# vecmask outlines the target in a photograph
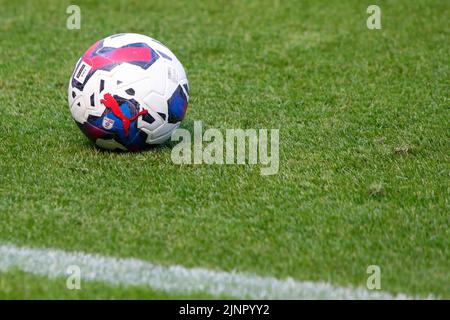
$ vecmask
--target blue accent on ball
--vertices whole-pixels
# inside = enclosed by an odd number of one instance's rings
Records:
[[[128,130],[128,134],[126,137],[125,134],[122,120],[115,115],[109,109],[105,109],[105,113],[100,117],[91,118],[88,120],[91,125],[111,134],[114,139],[126,147],[129,151],[137,151],[147,149],[151,146],[146,143],[147,134],[141,130],[137,128],[137,123],[138,119],[132,121]],[[120,106],[121,111],[126,117],[131,118],[139,112],[139,106],[125,100]],[[109,129],[105,129],[103,126],[103,121],[105,117],[114,121],[113,126]]]
[[[171,97],[168,101],[168,112],[169,116],[168,121],[170,123],[177,123],[183,120],[184,117],[186,112],[188,103],[187,98],[181,86],[178,86]]]

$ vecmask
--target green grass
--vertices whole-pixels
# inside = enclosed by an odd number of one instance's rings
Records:
[[[382,268],[382,290],[450,298],[449,143],[448,116],[449,94],[449,1],[378,1],[382,11],[382,30],[366,29],[366,3],[359,1],[150,1],[127,1],[98,4],[93,1],[77,1],[82,11],[81,31],[65,29],[69,1],[0,1],[0,24],[0,241],[20,245],[49,247],[144,259],[159,263],[251,272],[279,277],[291,276],[300,280],[329,281],[338,285],[365,286],[367,265],[376,264]],[[140,32],[162,41],[179,57],[187,71],[192,95],[184,126],[190,128],[194,120],[202,120],[205,128],[280,128],[280,172],[273,176],[261,176],[258,166],[173,165],[168,146],[133,155],[97,151],[83,136],[71,118],[66,99],[68,79],[79,56],[96,40],[118,32]],[[74,294],[60,287],[63,281],[44,279],[14,271],[0,274],[0,298],[154,298],[177,297],[144,289],[112,287],[102,284],[85,284],[93,289]]]
[[[39,276],[32,275],[15,270],[2,273],[0,273],[0,299],[24,299],[28,300],[39,299],[212,299],[213,297],[203,294],[179,295],[181,294],[169,294],[151,289],[146,287],[132,286],[113,286],[98,282],[82,282],[80,289],[68,290],[66,284],[66,279],[61,278],[51,279]]]

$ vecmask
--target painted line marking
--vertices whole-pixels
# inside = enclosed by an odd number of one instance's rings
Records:
[[[67,278],[66,270],[69,265],[76,265],[80,267],[82,281],[99,281],[115,285],[147,286],[153,289],[171,293],[183,294],[200,293],[206,293],[215,297],[231,297],[241,299],[409,299],[414,298],[404,294],[394,294],[378,291],[370,291],[364,288],[342,287],[323,282],[299,281],[291,278],[281,279],[248,273],[218,271],[201,268],[188,268],[177,265],[161,265],[142,260],[131,258],[117,258],[79,252],[71,252],[55,249],[21,247],[4,243],[0,248],[0,272],[4,272],[14,268],[29,273],[53,278],[62,277]]]

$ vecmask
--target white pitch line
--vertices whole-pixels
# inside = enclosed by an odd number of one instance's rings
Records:
[[[343,287],[335,286],[325,282],[298,281],[290,278],[284,280],[247,273],[218,271],[199,268],[188,268],[177,265],[166,266],[131,258],[117,258],[79,252],[67,252],[62,250],[30,248],[6,244],[0,246],[0,272],[12,269],[18,269],[25,272],[52,278],[59,277],[69,277],[66,273],[68,266],[75,265],[81,267],[81,281],[99,281],[115,285],[129,285],[144,286],[170,293],[186,294],[197,293],[206,293],[215,297],[232,297],[240,299],[381,299],[411,299],[406,294],[393,295],[385,292],[371,291],[361,288]]]

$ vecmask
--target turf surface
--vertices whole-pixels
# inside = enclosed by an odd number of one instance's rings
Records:
[[[283,278],[289,276],[300,280],[329,281],[338,285],[365,286],[367,265],[381,266],[383,291],[450,297],[449,170],[448,94],[449,90],[449,1],[378,1],[382,11],[382,30],[367,30],[367,4],[360,1],[194,1],[109,2],[79,1],[82,13],[81,30],[66,30],[67,1],[2,1],[0,5],[0,176],[0,241],[29,246],[50,247],[149,260],[156,263],[244,271]],[[184,127],[191,128],[194,120],[203,120],[205,128],[280,128],[280,172],[275,176],[261,176],[258,166],[173,165],[169,145],[140,154],[119,154],[99,151],[90,144],[72,121],[66,99],[68,80],[76,60],[96,40],[118,32],[144,33],[163,42],[178,56],[187,70],[192,95]],[[0,298],[72,297],[57,286],[65,281],[48,280],[14,271],[0,275]],[[163,298],[172,296],[143,289],[115,288],[92,284],[92,291],[72,296],[95,298],[145,297]],[[19,294],[9,288],[24,288]]]
[[[202,293],[188,295],[170,294],[150,289],[146,287],[134,286],[124,286],[110,285],[100,282],[81,282],[81,289],[75,289],[71,290],[67,289],[66,279],[61,278],[49,279],[44,277],[33,275],[16,270],[12,270],[4,273],[0,273],[0,299],[24,299],[28,300],[41,299],[140,299],[210,299],[215,298]],[[227,297],[220,297],[226,300]]]

